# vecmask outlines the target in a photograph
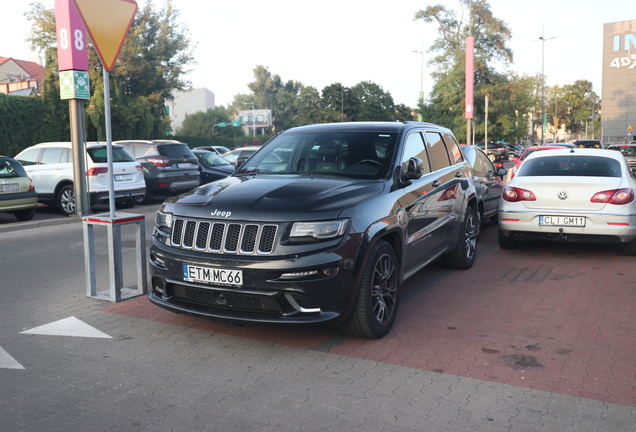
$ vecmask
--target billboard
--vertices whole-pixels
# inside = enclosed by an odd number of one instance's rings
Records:
[[[253,127],[268,127],[272,126],[271,119],[272,118],[270,109],[262,109],[258,110],[247,110],[239,111],[236,120],[240,121],[242,126]]]
[[[633,140],[631,128],[636,127],[636,20],[604,24],[603,45],[602,88],[601,100],[602,108],[602,135],[601,139],[604,143],[613,142],[627,142]]]

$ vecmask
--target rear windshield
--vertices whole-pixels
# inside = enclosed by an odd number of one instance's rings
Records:
[[[571,176],[619,177],[621,177],[621,165],[617,160],[605,157],[591,156],[580,156],[565,155],[561,156],[542,157],[526,160],[522,165],[517,176],[560,176],[564,177]]]
[[[94,163],[107,163],[107,148],[106,147],[102,148],[90,148],[87,150],[89,155],[91,159]],[[134,162],[135,158],[123,148],[112,148],[113,162]]]
[[[0,178],[21,177],[26,177],[27,175],[24,169],[20,164],[20,163],[12,159],[0,158]]]
[[[189,147],[185,144],[166,144],[164,145],[157,145],[158,152],[162,155],[165,156],[179,158],[195,158]]]

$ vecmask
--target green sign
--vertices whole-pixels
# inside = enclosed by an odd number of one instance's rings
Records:
[[[59,71],[60,87],[60,96],[62,100],[67,99],[90,99],[89,79],[89,75],[87,71],[69,70],[67,71]]]
[[[241,125],[241,122],[237,120],[232,122],[233,126],[233,127],[237,127]]]
[[[225,127],[226,125],[226,123],[225,122],[221,122],[217,124],[217,127]]]

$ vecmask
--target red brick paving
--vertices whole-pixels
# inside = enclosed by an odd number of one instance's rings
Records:
[[[329,353],[456,375],[632,406],[636,406],[636,315],[635,257],[623,257],[615,247],[582,245],[530,244],[513,251],[501,251],[496,244],[496,226],[487,226],[479,243],[480,255],[475,266],[467,271],[448,271],[435,263],[405,283],[397,320],[390,334],[381,340],[346,339],[330,349]],[[259,326],[236,326],[172,313],[150,304],[147,298],[137,298],[107,307],[103,311],[310,350],[340,334],[334,329],[314,330]]]

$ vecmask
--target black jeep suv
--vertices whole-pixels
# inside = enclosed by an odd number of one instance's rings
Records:
[[[157,213],[150,252],[152,287],[149,297],[152,303],[175,312],[236,322],[339,325],[348,335],[376,339],[388,333],[396,317],[400,284],[439,256],[448,268],[467,269],[474,263],[477,227],[475,189],[472,170],[450,130],[432,124],[416,122],[371,122],[357,123],[318,124],[291,129],[276,136],[240,166],[234,174],[163,202]],[[286,158],[269,157],[276,152],[285,152]]]

